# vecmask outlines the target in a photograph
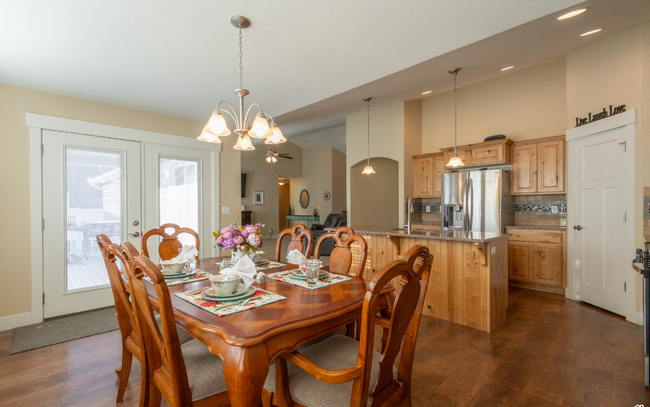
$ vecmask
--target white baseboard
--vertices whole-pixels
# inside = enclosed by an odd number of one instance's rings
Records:
[[[23,326],[30,325],[32,322],[31,318],[32,318],[31,312],[29,313],[19,314],[0,318],[0,331],[4,331]]]
[[[643,320],[643,313],[642,311],[638,311],[637,314],[637,319],[636,323],[639,325],[643,326],[644,321]]]

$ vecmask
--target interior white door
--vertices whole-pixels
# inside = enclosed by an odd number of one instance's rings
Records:
[[[100,137],[44,130],[42,134],[43,154],[42,166],[43,192],[43,268],[44,314],[46,318],[109,306],[114,302],[105,265],[95,239],[98,234],[105,234],[114,242],[122,242],[129,238],[137,247],[140,239],[132,235],[141,230],[140,168],[140,143]]]
[[[214,177],[215,158],[216,152],[209,150],[153,144],[145,144],[144,182],[145,188],[145,230],[154,229],[166,223],[172,223],[195,230],[200,236],[200,257],[207,257],[216,255],[212,246],[212,233],[215,229],[218,213],[215,213],[215,192],[216,183]],[[155,235],[146,243],[151,259],[158,262],[157,246],[160,240]],[[194,244],[194,240],[190,235],[182,234],[178,238],[185,244]]]
[[[575,286],[576,298],[618,314],[628,316],[634,293],[628,279],[629,260],[634,252],[634,245],[630,238],[633,233],[633,208],[634,200],[633,181],[634,177],[633,168],[634,151],[632,149],[633,137],[623,126],[611,130],[570,141],[569,146],[570,175],[570,194],[569,209],[571,213],[569,226],[570,230],[569,236],[573,235],[573,264],[567,265],[575,268]]]

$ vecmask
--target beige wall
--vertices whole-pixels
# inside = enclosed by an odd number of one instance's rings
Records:
[[[4,197],[0,200],[0,214],[5,233],[0,235],[0,256],[17,260],[17,269],[3,269],[0,273],[3,282],[0,286],[0,317],[29,313],[31,309],[31,279],[29,217],[29,130],[25,125],[25,113],[29,112],[66,118],[188,137],[197,137],[204,123],[141,111],[13,86],[0,83],[0,144],[4,153],[0,165],[0,173],[4,174],[1,185]],[[221,215],[220,224],[226,224],[240,218],[239,205],[239,176],[231,178],[230,174],[239,174],[240,162],[239,153],[232,149],[234,138],[224,140],[220,157],[220,206],[231,206],[231,215]]]
[[[546,64],[517,72],[505,72],[500,77],[458,89],[458,145],[482,142],[488,135],[503,134],[514,141],[565,134],[566,126],[566,76],[564,58]],[[433,96],[422,100],[422,153],[436,152],[441,148],[454,147],[454,112],[453,91]],[[458,76],[458,84],[462,86],[462,70]],[[451,74],[449,80],[453,81]]]
[[[274,236],[285,226],[279,224],[279,211],[288,209],[280,207],[279,199],[278,178],[289,178],[302,176],[302,149],[290,141],[273,147],[276,152],[290,154],[294,159],[278,158],[278,162],[273,165],[265,161],[265,153],[271,148],[267,145],[258,145],[254,151],[242,153],[241,172],[248,174],[246,189],[246,197],[241,199],[241,204],[246,206],[246,210],[252,210],[252,222],[265,224],[262,232],[264,236],[268,236],[272,228]],[[264,191],[264,205],[254,205],[254,191]],[[240,224],[241,220],[236,221]]]
[[[404,197],[412,197],[414,194],[414,174],[413,155],[420,154],[422,150],[422,100],[404,101],[404,150],[403,154],[404,158]]]
[[[346,155],[333,147],[332,152],[332,190],[331,188],[332,213],[340,213],[347,208],[346,205],[347,200],[346,195]],[[328,214],[323,214],[325,218]]]
[[[312,215],[314,210],[318,208],[322,222],[328,214],[332,212],[332,199],[326,202],[323,198],[323,191],[332,191],[332,147],[323,145],[314,146],[303,148],[303,166],[301,178],[292,178],[290,191],[291,203],[295,210],[295,215]],[[308,207],[303,209],[300,205],[299,200],[299,195],[304,188],[308,191],[310,198]]]
[[[398,193],[399,175],[399,164],[395,160],[383,158],[373,158],[369,161],[377,173],[368,175],[361,173],[367,161],[361,161],[351,168],[350,174],[351,184],[351,213],[355,214],[353,221],[348,223],[352,228],[362,226],[381,226],[395,228],[401,226],[395,214],[399,212],[400,197]]]
[[[590,112],[597,112],[610,105],[626,104],[628,110],[637,108],[637,123],[635,141],[635,190],[636,194],[635,209],[635,233],[636,247],[642,247],[644,241],[643,232],[643,187],[650,186],[650,163],[647,159],[650,148],[650,23],[646,23],[591,44],[569,53],[566,58],[567,92],[567,128],[575,128],[575,117],[584,117]],[[642,278],[637,274],[636,288],[637,310],[642,309]]]

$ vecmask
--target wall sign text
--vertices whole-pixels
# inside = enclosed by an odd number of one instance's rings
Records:
[[[625,112],[626,110],[626,105],[624,104],[613,108],[613,105],[609,105],[609,113],[605,107],[603,108],[602,112],[596,113],[595,114],[589,113],[588,117],[582,118],[576,117],[576,127],[577,127],[599,120],[603,119],[610,116]]]

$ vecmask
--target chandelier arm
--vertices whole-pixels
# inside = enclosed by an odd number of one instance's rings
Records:
[[[239,124],[239,120],[238,120],[236,112],[234,108],[229,102],[225,101],[221,101],[218,106],[217,109],[222,112],[229,114],[233,119],[235,122],[236,126],[240,125]],[[229,106],[232,110],[232,113],[226,109],[224,109],[220,108],[220,107],[222,103],[224,103]]]
[[[245,128],[248,128],[249,116],[250,110],[255,106],[257,106],[258,110],[258,113],[263,113],[263,112],[259,104],[255,103],[254,103],[250,105],[246,113],[245,117],[243,121],[243,125],[245,125]]]

